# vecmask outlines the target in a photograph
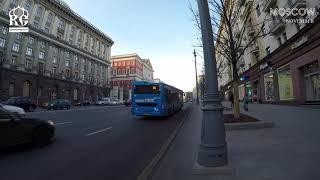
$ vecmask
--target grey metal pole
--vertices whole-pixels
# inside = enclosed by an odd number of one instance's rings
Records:
[[[228,161],[227,152],[227,146],[225,138],[225,128],[223,118],[223,105],[222,107],[218,89],[217,70],[216,65],[216,61],[214,53],[214,45],[210,14],[207,0],[197,0],[200,18],[202,38],[204,56],[205,74],[205,91],[203,104],[202,108],[203,114],[201,134],[201,144],[199,145],[199,149],[197,162],[201,165],[207,167],[217,167],[227,165]]]
[[[195,63],[195,68],[196,82],[196,103],[199,104],[199,99],[198,86],[198,82],[197,67],[196,55],[197,57],[196,52],[194,49],[193,55],[194,53]]]

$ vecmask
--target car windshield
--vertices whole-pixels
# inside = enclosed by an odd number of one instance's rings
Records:
[[[13,97],[9,98],[9,99],[5,101],[6,104],[15,102],[16,98],[14,97]]]

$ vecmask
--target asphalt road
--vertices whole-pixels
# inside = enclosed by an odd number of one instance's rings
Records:
[[[135,180],[152,159],[159,151],[161,147],[166,141],[182,119],[186,117],[190,109],[190,105],[186,105],[179,113],[167,118],[158,118],[154,119],[137,117],[131,115],[130,108],[126,107],[89,107],[58,111],[47,111],[30,113],[29,116],[53,120],[56,125],[56,138],[54,142],[47,146],[42,148],[37,148],[26,145],[17,147],[7,152],[0,153],[0,180],[7,180],[92,180]]]

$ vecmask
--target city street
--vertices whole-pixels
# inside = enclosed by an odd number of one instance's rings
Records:
[[[26,146],[15,148],[7,152],[3,152],[0,156],[0,177],[4,180],[17,180],[21,179],[40,180],[56,180],[86,179],[103,180],[110,179],[115,180],[119,179],[123,180],[126,179],[131,180],[136,179],[142,171],[159,151],[162,146],[182,119],[187,116],[191,106],[186,104],[181,112],[167,118],[162,118],[150,119],[132,116],[129,107],[119,106],[114,106],[88,107],[57,111],[41,111],[28,114],[29,116],[52,120],[56,125],[56,137],[54,142],[47,146],[42,148],[37,148]]]

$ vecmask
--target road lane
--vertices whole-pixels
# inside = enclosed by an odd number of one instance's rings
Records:
[[[33,115],[39,117],[52,119],[56,122],[66,122],[72,118],[72,124],[64,126],[57,126],[57,137],[55,142],[48,146],[40,149],[34,148],[30,148],[8,154],[0,155],[0,172],[2,179],[8,179],[12,180],[25,179],[39,180],[46,179],[52,180],[88,179],[102,180],[109,179],[115,180],[120,179],[125,179],[132,180],[136,178],[156,154],[175,128],[182,118],[186,118],[189,107],[185,107],[184,110],[175,115],[168,118],[160,118],[152,119],[135,117],[130,115],[130,109],[125,107],[113,108],[111,109],[107,108],[89,109],[86,111],[62,111],[55,113],[48,113]],[[109,127],[113,128],[105,132],[93,135],[88,138],[84,135],[108,128]]]

